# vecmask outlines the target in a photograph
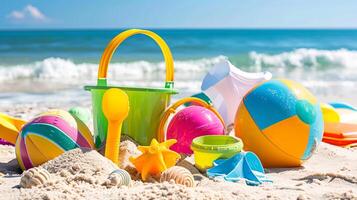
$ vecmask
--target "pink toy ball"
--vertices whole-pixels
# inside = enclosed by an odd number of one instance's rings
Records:
[[[205,135],[223,135],[225,131],[224,123],[222,119],[216,110],[212,106],[201,100],[196,98],[188,97],[190,98],[185,98],[177,102],[166,111],[170,113],[175,113],[175,109],[179,107],[179,105],[186,103],[188,101],[197,103],[196,104],[185,108],[177,112],[172,118],[168,125],[166,133],[166,139],[176,139],[178,142],[169,148],[179,153],[187,154],[191,154],[193,153],[190,147],[193,139],[200,136]],[[169,114],[165,113],[162,121],[166,121]],[[161,140],[160,137],[159,135],[159,140]]]
[[[224,135],[225,131],[225,126],[224,122],[222,118],[212,104],[206,102],[201,99],[194,97],[187,97],[182,99],[181,99],[170,106],[164,113],[159,125],[158,138],[159,141],[162,142],[166,139],[176,139],[178,142],[169,148],[179,153],[191,155],[193,153],[190,147],[193,139],[200,136],[205,135]],[[192,105],[181,110],[176,112],[176,109],[183,105],[189,103]],[[174,114],[168,125],[165,132],[165,126],[169,119],[171,114]]]

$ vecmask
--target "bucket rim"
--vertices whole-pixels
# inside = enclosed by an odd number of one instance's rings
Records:
[[[104,86],[92,85],[83,86],[86,91],[97,90],[95,89],[102,90],[106,90],[112,88],[118,88],[124,90],[134,91],[149,92],[155,92],[173,94],[177,94],[179,93],[178,90],[171,88],[158,88],[140,87],[135,87],[117,86]]]
[[[220,153],[226,152],[237,151],[241,151],[243,147],[243,143],[241,139],[236,137],[234,137],[227,135],[204,135],[206,136],[201,136],[196,138],[192,141],[191,148],[194,151],[214,152],[222,152]],[[200,142],[201,139],[205,137],[212,138],[216,137],[225,138],[230,138],[232,142],[233,143],[225,144],[204,144]]]

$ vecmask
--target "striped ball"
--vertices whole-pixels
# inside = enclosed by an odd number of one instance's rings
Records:
[[[78,147],[93,148],[94,146],[91,132],[85,124],[75,116],[73,116],[68,112],[61,110],[53,110],[43,113],[32,120],[25,125],[20,132],[16,142],[16,155],[19,165],[23,170],[38,166],[60,155],[66,151],[68,151]]]

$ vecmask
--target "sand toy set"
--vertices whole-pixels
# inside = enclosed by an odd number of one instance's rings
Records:
[[[356,144],[357,121],[356,108],[340,103],[322,104],[303,86],[293,81],[284,79],[271,79],[272,75],[268,72],[264,73],[253,73],[243,72],[226,60],[216,64],[203,80],[201,93],[181,99],[170,105],[171,96],[178,93],[174,88],[174,60],[168,45],[159,35],[147,30],[133,29],[122,32],[109,42],[100,61],[96,86],[85,86],[85,90],[89,91],[92,97],[92,116],[79,108],[74,108],[68,111],[54,110],[39,114],[29,122],[0,114],[0,138],[6,140],[1,143],[15,145],[17,158],[20,168],[27,171],[23,177],[26,184],[35,172],[36,167],[56,158],[64,152],[77,148],[98,150],[114,163],[116,168],[111,174],[121,177],[117,184],[129,186],[131,179],[137,179],[141,181],[172,182],[190,187],[196,186],[192,171],[197,171],[208,178],[231,182],[245,180],[248,185],[257,185],[272,181],[265,175],[263,167],[297,167],[310,158],[322,140],[339,146],[352,146]],[[108,85],[107,72],[113,53],[124,40],[136,34],[142,34],[154,40],[161,49],[165,61],[166,71],[166,78],[162,88],[145,88]],[[119,151],[124,137],[136,144],[135,149],[139,154],[122,155]],[[189,158],[193,158],[192,168],[177,164]],[[93,117],[93,135],[88,126],[88,120]],[[126,161],[131,168],[121,167]]]

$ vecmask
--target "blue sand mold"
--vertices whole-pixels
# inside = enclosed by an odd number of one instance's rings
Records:
[[[207,170],[207,175],[210,177],[223,177],[225,181],[235,182],[241,179],[245,179],[248,185],[258,185],[264,182],[271,182],[271,180],[267,179],[264,173],[264,170],[260,161],[258,157],[254,153],[250,152],[241,152],[228,159],[222,159],[214,161],[215,166]]]

